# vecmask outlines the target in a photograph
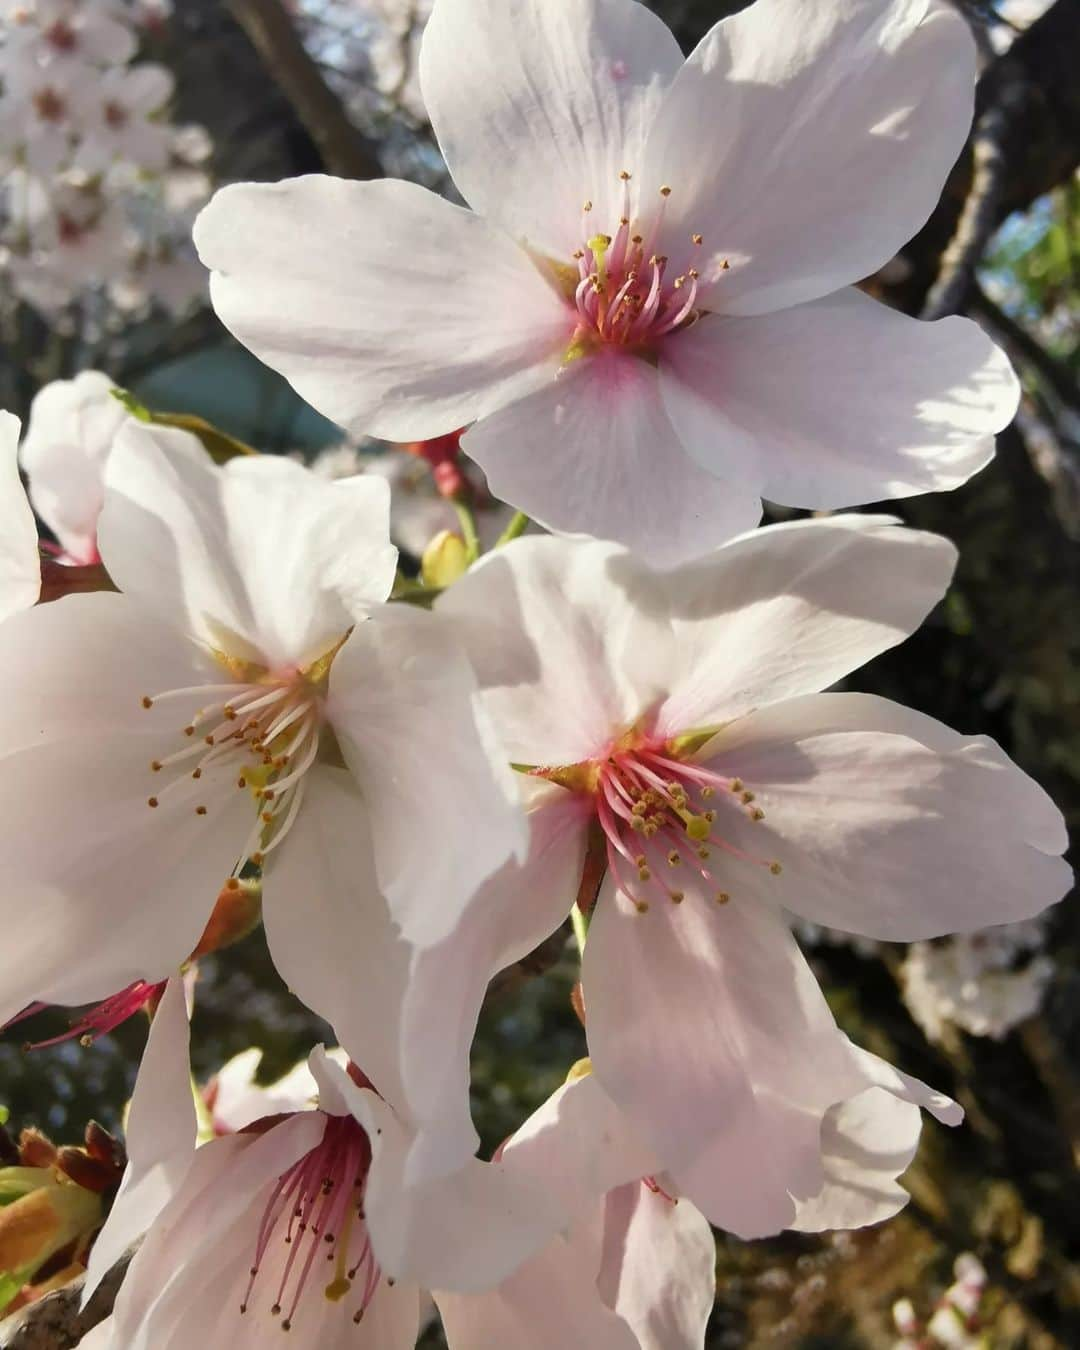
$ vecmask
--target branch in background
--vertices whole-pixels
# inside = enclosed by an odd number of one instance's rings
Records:
[[[1067,180],[1080,164],[1080,81],[1076,74],[1076,53],[1080,48],[1080,4],[1075,0],[1058,0],[980,77],[976,97],[976,132],[947,182],[941,201],[922,230],[904,249],[905,276],[884,286],[885,298],[910,314],[920,313],[939,273],[940,260],[957,234],[972,182],[973,143],[987,110],[1011,103],[1010,130],[1009,168],[993,210],[993,229],[1014,211],[1027,208],[1034,200]],[[1009,88],[1025,87],[1030,92],[1019,109],[1003,93]]]
[[[353,179],[370,179],[383,175],[376,151],[350,119],[341,101],[327,84],[319,68],[305,48],[288,12],[279,0],[228,0],[228,8],[259,54],[268,73],[290,101],[297,115],[317,147],[327,172]]]
[[[1058,400],[1076,413],[1080,413],[1080,388],[1070,370],[1046,351],[1030,332],[993,302],[976,283],[971,289],[968,308],[998,335],[1016,363],[1029,365]]]
[[[0,1322],[0,1350],[73,1350],[90,1330],[104,1320],[111,1312],[131,1258],[130,1252],[111,1269],[83,1311],[79,1307],[84,1277],[75,1280]]]
[[[952,238],[942,257],[940,271],[925,304],[922,317],[932,320],[963,311],[974,285],[977,267],[997,226],[1011,159],[1017,148],[1011,131],[1031,93],[1019,67],[1009,67],[1007,80],[999,83],[995,102],[982,113],[977,122],[971,138],[972,172],[971,187]]]

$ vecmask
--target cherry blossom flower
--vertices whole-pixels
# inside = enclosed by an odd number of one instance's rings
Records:
[[[196,1150],[194,1109],[185,1076],[187,1025],[181,1000],[171,985],[151,1031],[129,1118],[127,1147],[131,1161],[112,1212],[90,1259],[89,1290],[135,1238],[148,1233],[130,1268],[111,1319],[90,1336],[91,1347],[181,1349],[201,1340],[259,1347],[274,1328],[294,1328],[308,1345],[398,1350],[415,1344],[422,1292],[415,1281],[391,1274],[404,1263],[466,1288],[496,1286],[491,1293],[438,1294],[452,1350],[502,1343],[500,1332],[515,1326],[514,1346],[581,1343],[602,1350],[694,1350],[701,1345],[714,1291],[714,1248],[708,1224],[687,1202],[674,1202],[653,1183],[608,1187],[604,1177],[640,1167],[644,1155],[608,1121],[609,1109],[588,1079],[564,1086],[505,1146],[497,1163],[477,1163],[455,1178],[407,1192],[400,1187],[408,1129],[362,1074],[315,1049],[306,1072],[294,1072],[265,1095],[261,1116]],[[583,1216],[565,1235],[551,1236],[572,1211]]]
[[[141,63],[132,67],[109,70],[101,76],[88,109],[89,116],[74,158],[74,166],[89,175],[100,174],[118,162],[153,173],[163,172],[169,163],[173,131],[168,125],[149,120],[166,105],[172,95],[174,80],[167,68],[153,63]]]
[[[89,110],[93,89],[100,73],[82,65],[69,69],[19,67],[5,74],[5,90],[0,102],[0,142],[16,150],[22,162],[31,174],[47,177],[70,165],[74,145]]]
[[[17,454],[20,423],[12,414],[0,411],[0,621],[34,605],[38,598],[41,581],[36,525],[19,476]]]
[[[136,42],[129,26],[107,11],[107,7],[82,0],[6,0],[4,18],[8,21],[3,61],[9,68],[39,66],[51,68],[63,79],[73,70],[86,65],[109,66],[127,62],[135,52]]]
[[[60,561],[83,566],[101,561],[97,545],[97,524],[104,502],[104,475],[107,459],[121,429],[135,419],[114,395],[115,381],[101,371],[84,371],[70,380],[52,381],[41,388],[33,399],[20,457],[28,479],[30,497],[35,510],[56,537]],[[184,453],[202,458],[203,452],[196,436],[171,428],[162,428],[155,434],[171,454]]]
[[[517,541],[484,560],[442,596],[437,611],[456,620],[484,689],[487,709],[521,778],[532,821],[531,858],[489,882],[448,940],[418,958],[403,1014],[404,1077],[420,1132],[412,1164],[416,1176],[451,1167],[476,1144],[467,1109],[468,1044],[487,979],[561,925],[575,898],[592,916],[582,966],[583,1003],[593,1071],[687,1195],[716,1223],[744,1237],[779,1231],[822,1186],[821,1127],[827,1110],[875,1084],[910,1098],[912,1087],[859,1055],[840,1033],[785,920],[786,913],[878,939],[909,940],[1030,916],[1060,898],[1070,882],[1061,814],[991,740],[961,737],[928,717],[867,694],[817,693],[912,632],[948,586],[956,552],[948,542],[877,517],[852,516],[766,528],[739,538],[704,562],[657,573],[615,545],[547,539]]]
[[[253,457],[217,469],[207,457],[166,454],[158,431],[133,421],[122,429],[107,463],[105,505],[97,532],[103,562],[121,593],[81,594],[10,618],[0,664],[4,728],[0,781],[8,958],[2,976],[7,1018],[32,1001],[81,1005],[112,996],[136,980],[159,983],[189,958],[223,885],[238,888],[245,865],[263,866],[263,920],[275,962],[290,987],[378,1065],[391,1055],[380,1030],[386,1019],[386,982],[404,961],[407,941],[436,941],[453,925],[473,890],[518,846],[520,819],[479,738],[472,676],[443,619],[383,603],[394,578],[396,554],[387,537],[387,486],[368,477],[328,485],[294,463]],[[44,893],[24,906],[22,892]]]
[[[698,555],[758,521],[761,495],[797,507],[830,508],[958,486],[985,464],[1018,402],[1018,384],[1003,354],[966,318],[923,324],[880,305],[851,285],[885,264],[928,217],[969,130],[975,51],[964,17],[938,0],[849,3],[833,0],[761,0],[717,24],[686,61],[663,22],[635,0],[436,0],[420,58],[423,95],[449,170],[472,213],[405,181],[348,182],[322,177],[224,187],[195,225],[218,315],[253,352],[288,378],[304,398],[348,430],[401,441],[432,437],[475,422],[462,445],[486,470],[494,493],[552,528],[614,539],[666,565]]]

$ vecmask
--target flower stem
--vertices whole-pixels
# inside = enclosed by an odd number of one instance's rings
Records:
[[[517,511],[504,531],[496,541],[495,548],[500,548],[522,535],[530,522],[530,518],[523,512]]]
[[[452,503],[457,514],[465,545],[467,562],[471,565],[480,557],[480,547],[474,514],[470,505],[463,501],[453,498]]]
[[[576,903],[572,906],[570,916],[579,953],[579,956],[583,956],[589,927],[589,920]]]

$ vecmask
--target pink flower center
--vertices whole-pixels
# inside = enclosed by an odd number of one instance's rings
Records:
[[[156,809],[193,781],[205,783],[206,795],[192,806],[196,815],[204,816],[232,790],[250,791],[257,805],[256,819],[233,872],[235,879],[248,861],[260,865],[266,855],[281,844],[294,823],[303,801],[305,777],[319,755],[322,724],[322,682],[337,647],[307,671],[290,670],[264,675],[254,681],[173,690],[141,698],[146,711],[170,700],[186,701],[198,696],[214,696],[214,701],[202,707],[176,732],[180,747],[149,763],[150,773],[163,776],[163,785],[147,798],[148,807]]]
[[[77,34],[72,26],[63,19],[58,19],[43,31],[43,37],[56,51],[69,52],[74,50],[78,44]]]
[[[24,1046],[25,1051],[49,1047],[78,1038],[85,1048],[100,1036],[110,1032],[151,1003],[155,1003],[164,992],[165,982],[152,984],[139,980],[87,1010],[71,1022],[68,1030],[54,1037]],[[47,1008],[49,1004],[35,1003],[30,1005],[1,1029],[6,1029]]]
[[[33,98],[33,105],[39,119],[44,122],[55,123],[62,121],[67,113],[67,105],[61,94],[51,86],[47,86],[36,93]]]
[[[607,866],[619,892],[640,914],[648,911],[651,898],[681,905],[690,884],[700,891],[702,882],[716,904],[726,904],[731,897],[718,874],[717,860],[727,856],[768,869],[775,876],[783,870],[778,862],[749,853],[724,838],[724,813],[734,811],[753,822],[764,820],[764,812],[755,802],[755,794],[738,778],[729,778],[706,767],[680,759],[666,739],[636,733],[612,744],[605,755],[587,766],[585,784],[595,802],[596,818],[604,840]],[[544,774],[559,780],[560,771]]]
[[[367,1135],[353,1117],[327,1116],[322,1141],[277,1180],[261,1217],[249,1281],[240,1310],[246,1313],[260,1273],[269,1261],[282,1264],[271,1308],[272,1316],[283,1316],[282,1330],[290,1330],[306,1287],[322,1278],[315,1273],[319,1260],[333,1264],[333,1277],[323,1287],[323,1296],[336,1303],[352,1293],[358,1302],[352,1320],[359,1325],[376,1292],[382,1273],[373,1253],[364,1218],[364,1197],[372,1155]]]
[[[699,271],[693,266],[676,275],[659,249],[671,187],[660,187],[660,202],[649,227],[641,227],[633,218],[630,197],[630,174],[625,171],[620,175],[623,187],[622,210],[614,234],[591,232],[593,203],[587,200],[583,208],[583,245],[573,254],[578,276],[573,295],[578,321],[569,355],[574,356],[596,343],[651,349],[663,337],[695,321],[698,316]],[[703,236],[694,233],[689,240],[697,249],[703,245]]]

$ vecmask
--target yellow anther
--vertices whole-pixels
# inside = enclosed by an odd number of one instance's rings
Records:
[[[194,736],[196,729],[194,725],[189,725],[184,728],[184,734],[189,737]]]
[[[692,241],[694,245],[699,246],[703,245],[703,236],[699,233],[692,234]]]
[[[215,743],[215,739],[213,735],[208,735],[204,737],[204,741],[207,745],[212,747]]]
[[[636,815],[631,817],[629,824],[633,830],[639,833],[645,833],[646,829],[646,824],[644,820],[641,816]]]
[[[710,850],[704,845],[697,849],[697,856],[703,860],[707,860],[710,856]]]
[[[145,709],[150,709],[153,705],[153,700],[148,696],[143,696],[141,700],[142,706]]]
[[[158,772],[162,770],[163,766],[162,762],[155,760],[151,762],[151,768],[153,772]]]
[[[670,892],[670,898],[672,903],[677,905],[682,903],[685,897],[684,892],[678,890]]]
[[[635,865],[639,869],[647,866],[647,859],[645,855],[641,854],[634,859]]]
[[[672,187],[665,185],[660,187],[660,195],[666,198],[670,196],[672,191]]]
[[[755,793],[749,790],[742,793],[742,801],[747,804],[755,800]]]
[[[226,705],[223,711],[224,717],[228,720],[235,720],[237,716],[235,709],[230,705]]]
[[[681,859],[679,853],[673,850],[667,856],[667,860],[670,866],[674,867],[680,865]]]
[[[638,876],[641,881],[646,882],[651,879],[651,871],[647,866],[643,866],[638,869]]]
[[[750,817],[753,821],[758,822],[764,819],[765,815],[764,811],[760,808],[755,807],[750,813]]]
[[[644,829],[645,838],[652,838],[658,831],[659,826],[655,823],[650,821],[645,824]]]
[[[197,768],[192,772],[191,777],[195,780],[199,780],[202,776],[202,772],[203,772],[201,768]]]
[[[703,799],[711,799],[715,794],[715,789],[710,786],[705,786],[701,788],[701,795]]]
[[[724,259],[720,269],[725,271],[730,269],[730,264],[728,260]]]
[[[780,875],[783,869],[782,866],[778,861],[775,861],[770,864],[770,872],[774,875]]]
[[[593,202],[590,200],[586,200],[583,204],[582,210],[586,213],[591,212],[593,208]]]
[[[207,813],[207,807],[204,805],[200,805],[195,808],[195,813],[200,816],[205,816]]]
[[[157,797],[150,797],[148,800],[148,805],[152,808],[156,808],[159,804]]]
[[[639,246],[643,243],[643,237],[639,234],[635,234],[631,240],[632,244]]]
[[[712,825],[716,818],[716,811],[712,809],[703,812],[703,818]]]
[[[635,901],[635,908],[639,914],[645,914],[649,908],[648,902],[644,901]]]
[[[734,793],[740,793],[743,789],[744,785],[741,779],[735,778],[730,785],[730,790]]]
[[[624,182],[626,182],[630,180],[632,176],[630,172],[625,170],[622,170],[619,175],[620,179]]]
[[[722,891],[717,893],[715,897],[716,903],[722,905],[727,904],[730,900],[730,894]]]

